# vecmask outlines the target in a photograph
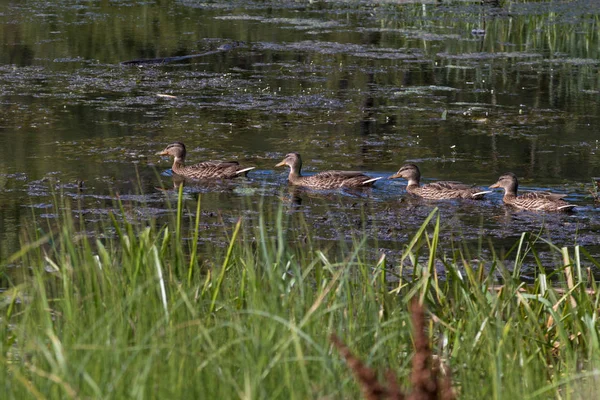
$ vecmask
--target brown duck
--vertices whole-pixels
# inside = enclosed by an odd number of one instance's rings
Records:
[[[319,189],[350,188],[355,188],[372,186],[373,183],[382,177],[372,178],[357,171],[325,171],[309,176],[302,176],[301,173],[302,162],[301,157],[298,153],[288,153],[285,157],[276,167],[285,166],[290,166],[290,172],[288,178],[289,183],[297,186],[301,186]]]
[[[492,191],[483,191],[479,188],[458,182],[448,181],[440,181],[420,186],[420,178],[421,176],[419,168],[414,164],[404,164],[397,173],[389,177],[388,179],[404,178],[408,181],[406,191],[422,198],[435,200],[461,198],[464,199],[482,199],[484,195]]]
[[[246,176],[247,172],[255,167],[241,167],[238,162],[234,161],[228,162],[222,162],[208,161],[189,166],[184,165],[186,154],[186,150],[185,145],[181,142],[174,142],[166,147],[163,151],[156,154],[158,155],[175,157],[172,168],[174,173],[185,178],[196,179],[231,179],[240,176]]]
[[[561,199],[567,195],[544,192],[527,192],[517,196],[518,182],[516,175],[510,172],[501,176],[496,183],[490,186],[490,188],[500,188],[504,189],[504,195],[503,199],[504,203],[515,207],[521,209],[536,211],[570,211],[576,206]]]

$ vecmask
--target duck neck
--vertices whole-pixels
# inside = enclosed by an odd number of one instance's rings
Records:
[[[288,178],[289,182],[293,182],[292,183],[299,181],[302,176],[300,170],[300,166],[296,165],[290,167],[290,172]]]
[[[504,198],[513,198],[517,197],[517,193],[518,185],[515,183],[512,184],[504,188],[505,190]]]
[[[414,190],[420,187],[420,182],[418,178],[410,178],[406,180],[408,181],[407,185],[407,190],[410,191]]]
[[[184,162],[185,158],[183,157],[175,157],[174,160],[172,168],[173,172],[177,173],[177,171],[183,169],[184,167]]]
[[[503,197],[505,200],[509,199],[513,199],[517,197],[516,191],[506,189]]]

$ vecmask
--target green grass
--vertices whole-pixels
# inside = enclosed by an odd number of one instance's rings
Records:
[[[367,261],[366,238],[356,237],[352,246],[340,245],[338,250],[318,248],[299,212],[292,217],[281,209],[261,208],[257,224],[244,217],[223,232],[229,244],[225,247],[208,244],[198,249],[200,204],[185,214],[180,199],[176,216],[166,226],[153,221],[141,223],[117,221],[97,227],[100,236],[79,235],[81,228],[66,210],[58,222],[48,223],[47,234],[34,233],[24,238],[21,251],[1,263],[3,272],[13,284],[0,295],[0,380],[4,399],[62,399],[73,398],[142,399],[255,399],[358,398],[361,394],[348,369],[327,338],[334,331],[363,361],[382,372],[388,368],[395,370],[403,385],[407,385],[413,348],[408,305],[415,297],[426,304],[429,317],[429,335],[433,351],[450,367],[459,398],[530,399],[546,398],[585,399],[594,397],[598,387],[600,357],[597,316],[599,298],[589,270],[582,265],[599,266],[582,248],[554,249],[562,262],[546,272],[541,264],[534,284],[525,285],[519,278],[520,261],[529,253],[534,253],[533,236],[525,233],[511,254],[518,267],[509,272],[498,259],[490,268],[471,262],[465,250],[456,250],[454,260],[441,259],[436,251],[440,229],[439,214],[435,210],[403,251],[407,263],[424,260],[413,267],[389,265],[384,256],[376,262]],[[442,260],[447,278],[441,281],[434,266]],[[306,234],[301,245],[286,236]],[[184,229],[191,229],[193,240],[182,240]],[[503,287],[498,288],[496,275],[503,276]]]

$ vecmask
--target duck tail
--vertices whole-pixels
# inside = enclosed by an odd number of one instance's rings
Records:
[[[572,204],[566,204],[568,205],[561,206],[556,209],[558,210],[571,210],[577,206]]]
[[[480,191],[482,192],[477,192],[472,194],[472,198],[475,198],[480,197],[485,195],[486,194],[494,192],[492,191]]]
[[[374,182],[383,178],[384,177],[375,177],[377,178],[372,178],[362,182],[363,185],[366,185],[370,183]]]
[[[236,175],[244,174],[245,173],[256,168],[257,167],[250,167],[246,168],[236,171]]]

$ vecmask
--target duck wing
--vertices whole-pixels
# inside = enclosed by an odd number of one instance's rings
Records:
[[[469,190],[474,188],[474,186],[454,181],[437,181],[439,182],[435,182],[427,184],[426,186],[431,186],[437,188],[435,189],[444,190]]]
[[[473,199],[481,199],[488,191],[483,191],[475,186],[453,181],[439,181],[427,184],[415,189],[415,193],[425,198],[432,199],[450,199],[454,198]]]
[[[519,197],[530,199],[545,199],[551,201],[557,201],[562,199],[567,196],[566,194],[562,194],[554,193],[543,191],[534,191],[530,192],[525,192],[519,195]]]
[[[567,195],[545,192],[526,192],[513,199],[510,203],[520,208],[522,208],[537,211],[568,211],[574,208],[575,206],[561,199]]]
[[[253,168],[244,168],[236,161],[223,162],[217,161],[207,161],[184,167],[182,170],[178,171],[179,174],[189,177],[199,179],[228,179],[233,178]]]
[[[356,187],[369,186],[376,180],[381,178],[372,178],[359,171],[339,171],[331,170],[329,171],[324,171],[311,176],[302,177],[301,185],[317,188],[328,189],[346,187]]]
[[[368,177],[359,171],[344,171],[331,170],[320,172],[311,176],[321,179],[348,179],[358,177]]]

